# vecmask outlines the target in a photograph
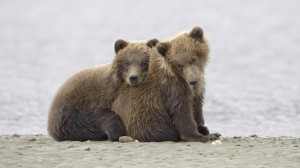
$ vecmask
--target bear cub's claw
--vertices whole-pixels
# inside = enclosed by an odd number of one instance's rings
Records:
[[[217,133],[213,133],[206,136],[208,136],[210,140],[210,141],[214,141],[220,139],[221,135],[222,134]]]

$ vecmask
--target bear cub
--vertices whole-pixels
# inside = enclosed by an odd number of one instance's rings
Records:
[[[92,67],[83,70],[70,77],[61,87],[55,96],[49,111],[48,124],[48,132],[56,141],[73,140],[77,141],[96,140],[108,140],[117,141],[120,136],[126,135],[126,130],[122,120],[121,119],[118,114],[111,110],[112,103],[113,103],[117,96],[119,88],[123,85],[127,85],[131,87],[139,85],[147,76],[150,50],[158,42],[155,38],[146,42],[129,42],[122,40],[117,40],[115,43],[115,51],[116,55],[114,61],[109,64]]]
[[[205,91],[205,68],[207,64],[209,56],[209,46],[202,29],[199,27],[195,27],[189,32],[181,33],[166,42],[162,42],[157,45],[157,49],[160,54],[165,57],[166,61],[168,64],[168,68],[170,68],[171,76],[173,73],[182,78],[188,83],[191,90],[192,95],[193,107],[193,112],[194,118],[196,122],[199,133],[205,135],[209,135],[209,129],[204,125],[203,108],[204,97]]]

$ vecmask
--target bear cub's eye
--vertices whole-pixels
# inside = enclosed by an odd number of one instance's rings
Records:
[[[147,65],[147,63],[142,62],[141,65],[142,67],[146,67]]]
[[[194,58],[192,58],[191,63],[192,64],[196,62],[196,59]]]
[[[181,64],[177,64],[177,65],[178,68],[182,68],[185,67]]]
[[[125,67],[129,66],[130,62],[129,64],[129,61],[124,61],[124,63],[123,63]]]
[[[146,66],[147,64],[143,62],[141,64],[142,66]]]

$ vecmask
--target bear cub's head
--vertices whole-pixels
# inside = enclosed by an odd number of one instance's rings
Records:
[[[191,85],[196,85],[201,79],[204,73],[204,69],[208,61],[209,46],[206,40],[203,35],[203,30],[199,27],[195,27],[189,32],[185,32],[180,34],[176,36],[172,39],[166,42],[161,42],[157,44],[157,50],[160,55],[164,56],[168,66],[171,70],[171,72],[180,77],[181,77]]]
[[[148,67],[149,63],[150,53],[153,47],[155,47],[158,42],[158,40],[156,39],[152,39],[146,42],[128,42],[124,40],[120,39],[115,42],[115,50],[116,56],[115,58],[117,73],[118,78],[130,85],[135,86],[141,83],[145,78],[148,72]]]

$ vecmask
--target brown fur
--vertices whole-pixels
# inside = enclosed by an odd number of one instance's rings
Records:
[[[205,72],[205,68],[208,61],[209,53],[209,46],[207,41],[204,37],[203,30],[199,27],[195,27],[189,32],[183,33],[177,36],[171,40],[167,42],[161,43],[157,46],[158,52],[165,56],[167,60],[171,65],[172,69],[178,76],[182,76],[190,85],[192,91],[193,97],[193,105],[194,117],[197,124],[198,130],[201,134],[205,135],[209,134],[208,128],[204,126],[203,107],[203,103],[205,91],[205,80],[204,76]]]
[[[137,42],[127,42],[123,40],[116,40],[115,47],[116,56],[112,64],[102,65],[85,69],[77,73],[67,80],[59,90],[56,95],[52,103],[49,114],[48,123],[48,130],[50,135],[55,139],[59,141],[68,140],[76,140],[80,141],[89,140],[104,140],[109,139],[115,142],[121,136],[126,135],[126,131],[123,123],[121,119],[111,108],[113,102],[117,96],[118,90],[121,85],[137,85],[144,80],[148,70],[149,52],[150,47],[157,44],[151,40],[147,43]],[[133,73],[137,78],[133,83],[129,79]],[[127,84],[123,82],[127,80]]]
[[[204,126],[204,122],[202,114],[202,104],[204,89],[204,79],[203,75],[205,66],[208,58],[209,49],[206,40],[196,32],[200,30],[197,28],[191,32],[186,32],[167,42],[159,43],[156,49],[151,52],[149,71],[145,81],[136,87],[122,86],[118,97],[111,108],[118,112],[124,123],[126,128],[127,134],[140,141],[177,141],[181,140],[206,142],[210,140],[215,140],[219,136],[214,134],[205,136],[199,133],[197,126]]]

